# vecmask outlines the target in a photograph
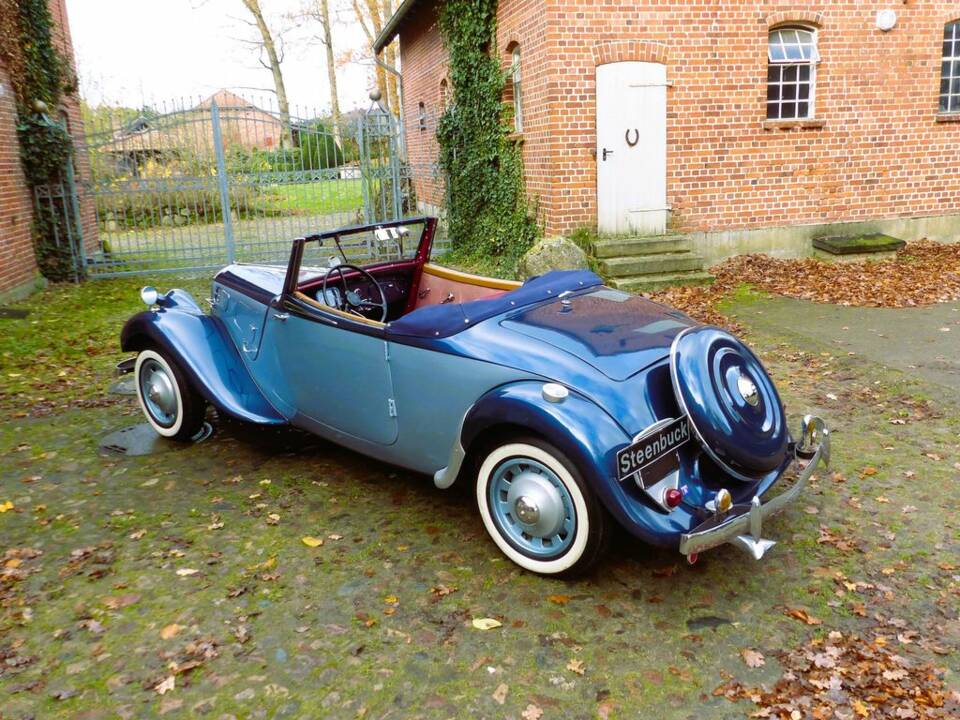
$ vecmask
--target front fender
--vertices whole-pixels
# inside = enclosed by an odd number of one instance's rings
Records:
[[[577,467],[585,480],[617,522],[633,535],[648,543],[666,547],[678,547],[681,535],[700,521],[681,506],[668,514],[652,507],[639,490],[631,483],[622,484],[617,480],[616,451],[631,442],[631,437],[606,411],[584,396],[572,390],[562,403],[546,401],[542,395],[543,382],[525,381],[499,387],[490,391],[476,402],[465,418],[461,439],[462,447],[469,449],[484,431],[504,424],[526,428],[546,439],[564,453]]]
[[[203,314],[187,293],[172,290],[164,299],[164,304],[158,310],[139,313],[127,321],[121,332],[121,348],[125,351],[139,351],[148,347],[155,347],[170,354],[178,363],[200,394],[221,411],[239,420],[261,424],[285,424],[286,420],[267,401],[256,386],[221,321],[217,318]]]

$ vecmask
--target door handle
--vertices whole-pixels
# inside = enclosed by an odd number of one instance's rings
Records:
[[[273,317],[281,321],[286,321],[289,317],[289,313],[275,313],[277,312],[273,313]]]
[[[602,160],[605,161],[607,160],[608,156],[614,154],[614,151],[606,148],[603,148],[602,153]]]

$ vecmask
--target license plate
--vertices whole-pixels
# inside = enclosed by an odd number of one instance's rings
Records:
[[[648,484],[644,475],[650,471],[661,469],[668,455],[675,457],[676,451],[690,439],[690,430],[688,418],[683,416],[666,425],[648,433],[617,453],[618,475],[620,482],[640,472],[641,484],[645,487],[653,483],[663,475],[659,472],[655,473],[658,477]]]

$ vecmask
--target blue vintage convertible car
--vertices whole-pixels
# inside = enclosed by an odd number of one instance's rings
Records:
[[[829,433],[820,418],[804,417],[798,437],[791,437],[779,395],[757,357],[728,332],[697,323],[676,310],[609,288],[591,271],[556,271],[518,283],[458,273],[430,262],[436,220],[420,218],[347,229],[295,239],[287,267],[233,264],[215,275],[208,314],[183,290],[141,292],[150,309],[131,318],[122,330],[121,349],[137,353],[134,369],[140,404],[150,424],[163,436],[186,441],[201,430],[208,402],[220,413],[252,424],[296,426],[368,455],[431,476],[437,488],[472,482],[482,523],[503,553],[522,568],[546,575],[570,575],[588,569],[602,553],[615,521],[641,541],[678,550],[692,563],[702,551],[730,542],[758,560],[775,543],[761,536],[764,522],[798,495],[820,461],[829,462]],[[362,267],[349,261],[360,254],[378,259]]]

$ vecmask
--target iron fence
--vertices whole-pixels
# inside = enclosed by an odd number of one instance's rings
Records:
[[[286,262],[291,238],[347,225],[392,220],[440,208],[417,200],[418,186],[442,184],[436,163],[410,163],[405,155],[401,127],[397,118],[375,103],[367,110],[344,117],[338,128],[313,113],[298,111],[288,124],[266,104],[254,105],[232,94],[219,93],[212,98],[189,106],[183,102],[133,114],[128,111],[102,112],[87,121],[84,137],[75,138],[78,153],[86,159],[85,171],[76,179],[82,199],[94,205],[96,238],[67,238],[75,252],[78,273],[91,277],[204,270],[232,262]],[[78,196],[78,186],[42,189],[37,194],[38,208],[50,194]],[[439,233],[438,251],[445,249],[445,233]],[[73,223],[69,232],[81,232],[80,223]]]

